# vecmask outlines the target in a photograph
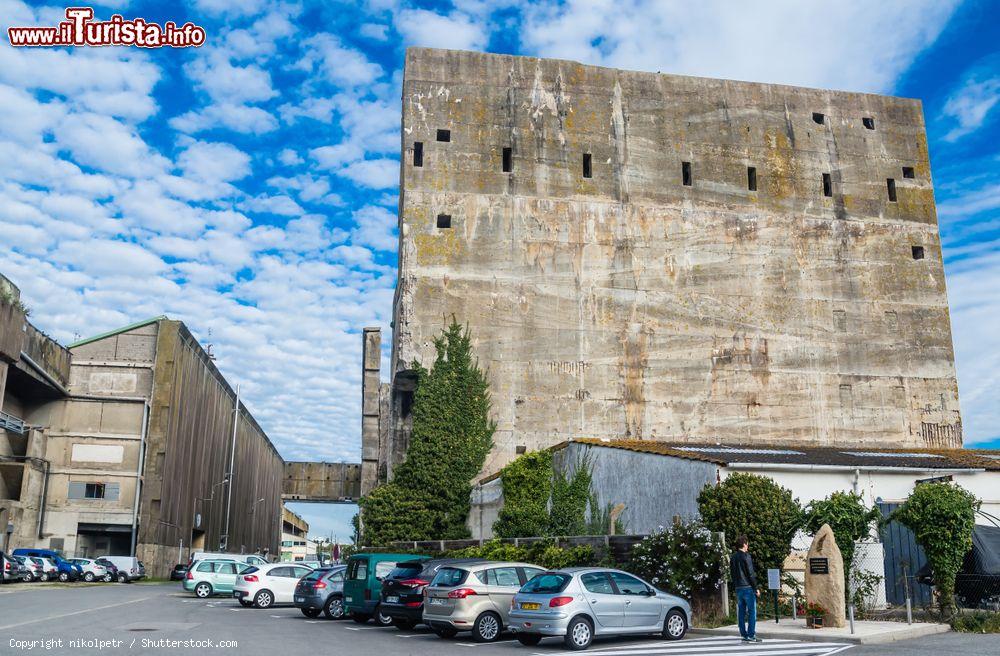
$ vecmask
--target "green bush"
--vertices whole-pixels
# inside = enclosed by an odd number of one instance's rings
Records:
[[[975,512],[979,509],[980,501],[973,495],[956,484],[944,482],[918,484],[903,505],[893,512],[889,519],[897,520],[912,531],[918,544],[923,548],[931,568],[942,615],[947,616],[954,612],[954,593],[956,577],[968,552],[972,547],[972,536],[975,523]]]
[[[525,546],[502,543],[498,540],[491,540],[480,546],[474,546],[448,552],[446,556],[457,558],[480,558],[485,560],[508,561],[532,563],[548,569],[557,569],[576,566],[591,566],[599,564],[593,549],[588,546],[577,546],[565,548],[557,546],[553,540],[545,540],[537,541]]]
[[[958,614],[952,619],[951,623],[952,629],[958,632],[987,634],[990,633],[1000,633],[1000,613],[975,611],[971,613]]]
[[[466,524],[470,509],[471,480],[480,470],[491,447],[496,424],[490,417],[491,404],[486,377],[473,358],[470,333],[454,320],[434,341],[436,357],[430,372],[414,361],[417,383],[412,411],[413,420],[411,437],[405,460],[397,469],[387,492],[369,494],[375,499],[361,501],[363,543],[369,545],[385,544],[387,540],[460,539],[470,536]]]
[[[588,509],[591,497],[590,488],[592,479],[588,460],[584,460],[578,463],[572,476],[568,476],[561,470],[553,470],[551,508],[550,506],[548,535],[557,536],[570,536],[583,535],[588,532]]]
[[[661,527],[659,531],[645,538],[633,548],[628,570],[649,581],[662,590],[668,590],[690,599],[695,593],[718,589],[723,579],[727,557],[725,550],[720,540],[699,521],[687,523],[677,523],[666,529]]]
[[[806,508],[804,518],[804,528],[811,534],[815,534],[826,524],[830,525],[844,561],[845,571],[850,572],[853,559],[856,542],[869,535],[872,527],[882,516],[877,507],[866,508],[862,497],[852,492],[836,491],[825,499],[813,502]]]
[[[730,475],[718,485],[706,485],[698,496],[699,509],[703,521],[711,531],[723,531],[730,546],[738,535],[746,534],[750,542],[750,550],[759,572],[769,568],[779,568],[791,550],[791,542],[796,532],[802,525],[803,518],[801,506],[789,490],[779,485],[769,478],[755,474],[738,472]]]

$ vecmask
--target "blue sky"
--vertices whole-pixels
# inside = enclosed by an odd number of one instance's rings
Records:
[[[18,284],[37,324],[63,343],[161,313],[184,320],[203,343],[212,343],[223,373],[242,386],[247,404],[287,459],[357,460],[360,452],[360,328],[380,324],[388,336],[395,268],[401,65],[407,44],[558,57],[623,68],[893,94],[922,99],[927,123],[951,306],[966,444],[1000,446],[1000,30],[996,3],[943,0],[737,3],[628,0],[578,2],[498,0],[420,3],[377,0],[363,3],[193,0],[186,2],[96,2],[97,19],[115,12],[156,22],[195,22],[208,30],[207,45],[199,49],[142,51],[123,48],[19,50],[0,44],[0,270]],[[5,25],[56,25],[66,6],[0,0]],[[347,536],[353,507],[295,505],[319,534]]]

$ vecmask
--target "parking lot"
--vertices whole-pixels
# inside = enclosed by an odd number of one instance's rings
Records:
[[[221,597],[201,600],[183,592],[178,584],[141,583],[125,585],[47,584],[0,586],[0,653],[103,654],[205,653],[209,652],[275,655],[329,653],[357,656],[409,655],[544,656],[569,653],[558,639],[547,639],[536,647],[524,647],[509,638],[490,644],[477,644],[461,637],[446,641],[420,628],[410,631],[356,624],[352,621],[309,620],[292,606],[263,610],[240,607],[233,599]],[[595,656],[728,656],[732,654],[818,656],[851,650],[851,654],[878,653],[914,653],[917,643],[889,648],[857,647],[834,643],[768,640],[758,645],[746,646],[731,638],[691,634],[681,642],[667,642],[657,638],[598,640],[586,653]],[[962,643],[970,650],[949,648],[946,642],[923,644],[919,647],[931,646],[927,653],[987,653],[986,646]]]

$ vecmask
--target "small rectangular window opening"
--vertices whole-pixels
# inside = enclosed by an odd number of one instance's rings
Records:
[[[583,153],[583,178],[592,178],[592,157],[591,153]]]
[[[813,121],[818,124],[824,124],[825,120],[825,114],[818,112],[813,112],[812,117]]]
[[[504,147],[502,153],[502,172],[512,172],[512,147]]]
[[[863,117],[863,124],[866,129],[871,130],[875,130],[875,122],[874,118],[870,117]]]
[[[919,260],[924,259],[925,253],[923,246],[911,246],[911,252],[913,260]]]
[[[692,186],[692,181],[691,162],[682,162],[682,184],[685,186]]]
[[[757,191],[757,172],[755,167],[749,166],[747,169],[747,182],[749,191]]]
[[[527,450],[525,445],[517,445],[515,449],[517,455],[525,454]]]
[[[832,181],[830,173],[823,173],[822,176],[822,180],[823,192],[824,196],[828,197],[832,197]]]
[[[450,142],[451,138],[450,129],[438,129],[436,135],[436,140],[439,142]]]
[[[888,200],[891,202],[896,202],[897,198],[895,180],[889,177],[886,182],[887,182],[887,186]]]
[[[442,229],[447,229],[452,227],[451,222],[451,215],[443,214],[439,214],[437,217],[437,228]]]
[[[414,142],[413,149],[413,167],[423,167],[423,146],[422,142],[418,142]]]
[[[912,167],[902,167],[902,174],[905,179],[912,179],[915,177],[914,168]]]

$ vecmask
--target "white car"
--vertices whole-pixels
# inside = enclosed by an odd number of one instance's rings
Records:
[[[37,580],[44,581],[54,580],[58,579],[58,567],[55,562],[47,558],[41,557],[28,557],[38,565],[38,567],[36,576]]]
[[[91,582],[104,579],[109,571],[103,565],[99,564],[94,560],[85,558],[75,558],[68,561],[82,567],[84,581]]]
[[[39,563],[34,562],[33,558],[25,556],[20,556],[16,555],[12,557],[17,560],[24,568],[24,573],[21,579],[25,582],[32,582],[40,579],[44,567]]]
[[[299,579],[311,572],[311,568],[294,563],[275,563],[248,568],[236,577],[233,595],[244,606],[254,605],[258,608],[268,608],[276,604],[293,604],[294,592]]]

